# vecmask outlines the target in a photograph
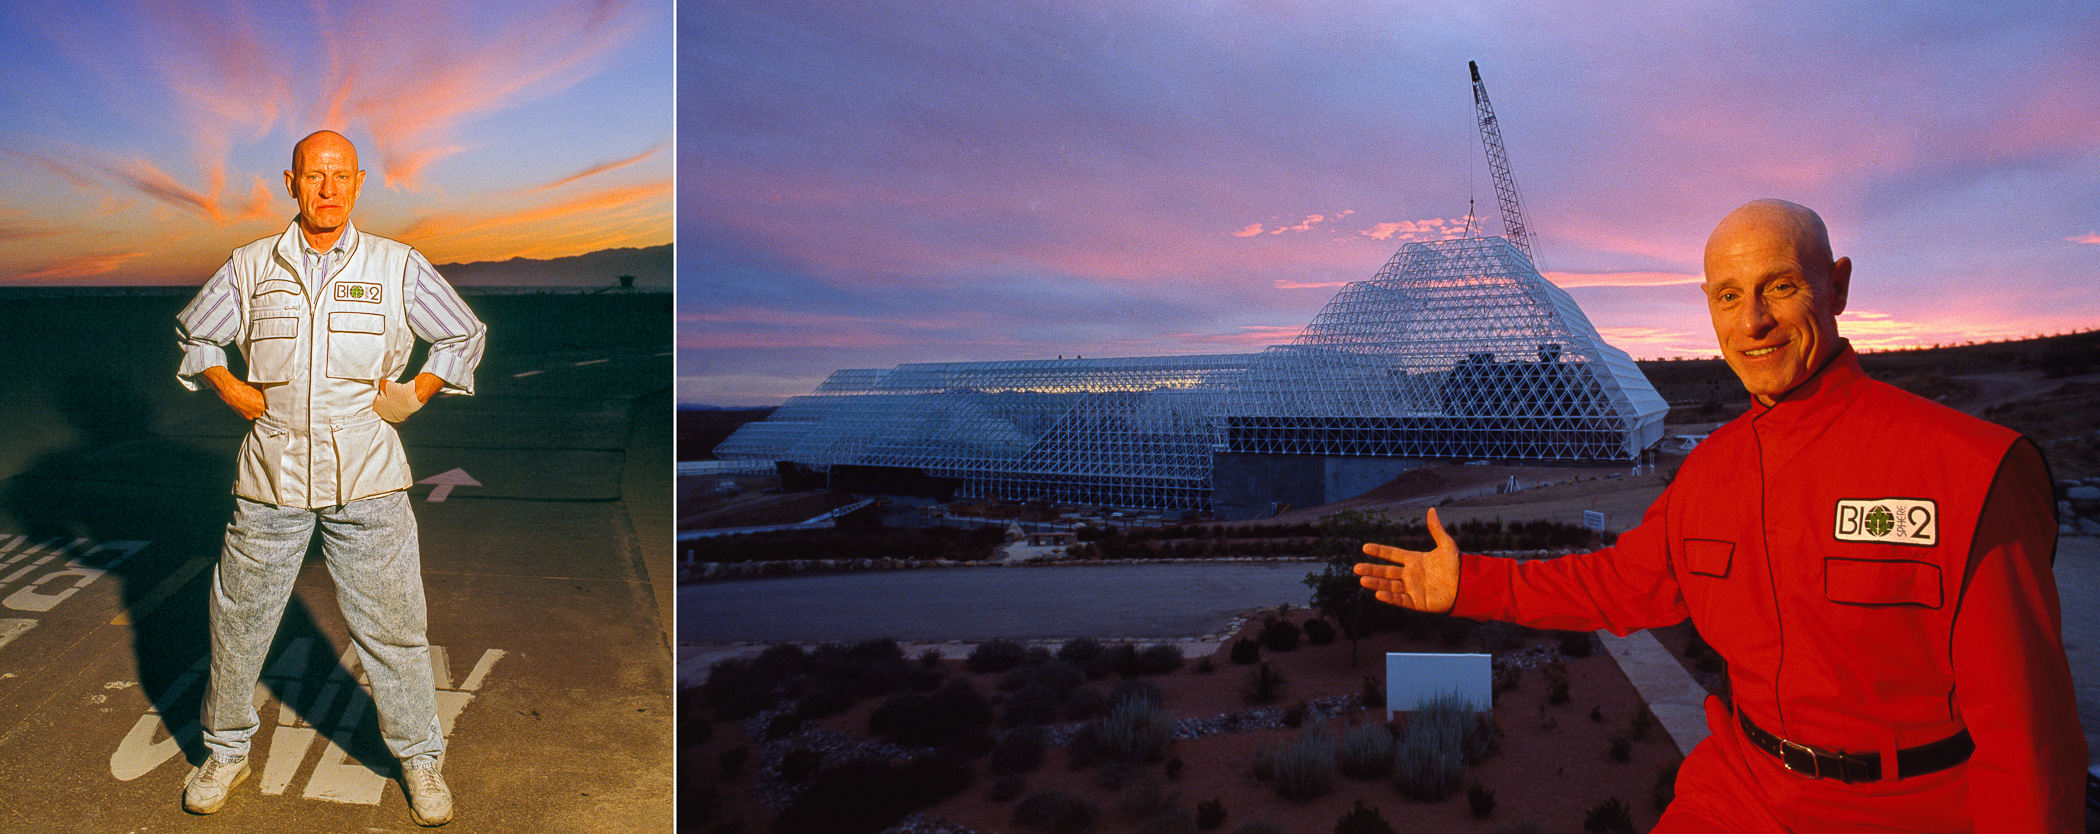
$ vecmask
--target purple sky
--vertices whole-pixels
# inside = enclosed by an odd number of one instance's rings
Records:
[[[926,361],[1253,351],[1291,338],[1344,282],[1370,278],[1402,242],[1458,235],[1472,199],[1489,234],[1502,231],[1474,117],[1466,61],[1479,61],[1500,120],[1542,269],[1578,300],[1609,340],[1637,356],[1713,356],[1713,338],[1696,286],[1704,237],[1727,210],[1758,196],[1791,199],[1822,211],[1856,276],[1842,331],[1864,347],[1986,340],[2100,326],[2100,6],[2086,2],[1777,4],[1703,3],[740,3],[682,2],[678,16],[680,402],[767,405],[806,392],[834,369]]]

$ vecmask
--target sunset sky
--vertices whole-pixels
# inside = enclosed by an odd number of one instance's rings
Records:
[[[355,0],[351,2],[13,0],[0,7],[0,160],[0,286],[199,284],[240,244],[281,231],[297,209],[282,185],[294,141],[318,128],[339,129],[356,143],[368,175],[353,218],[359,228],[402,239],[438,263],[568,256],[602,249],[670,244],[674,147],[672,0]]]
[[[1370,278],[1403,242],[1458,235],[1472,199],[1488,233],[1502,231],[1475,121],[1466,61],[1479,61],[1499,117],[1543,271],[1578,300],[1609,340],[1637,356],[1714,356],[1713,335],[1697,290],[1702,242],[1720,216],[1749,198],[1782,197],[1819,209],[1856,272],[1842,331],[1863,348],[1994,339],[2100,327],[2100,2],[1656,3],[1336,2],[864,2],[760,4],[706,0],[679,6],[679,401],[697,405],[771,404],[807,391],[834,369],[924,361],[1249,352],[1292,338],[1345,282]]]

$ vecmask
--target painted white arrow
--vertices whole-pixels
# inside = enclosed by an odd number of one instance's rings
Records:
[[[438,503],[446,501],[455,486],[478,486],[482,485],[462,469],[457,468],[420,480],[418,484],[434,484],[434,488],[426,498],[426,503]]]

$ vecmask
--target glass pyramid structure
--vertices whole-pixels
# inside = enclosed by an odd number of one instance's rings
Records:
[[[1630,460],[1661,438],[1665,403],[1626,353],[1605,343],[1570,296],[1540,276],[1528,257],[1500,236],[1406,244],[1373,279],[1346,285],[1293,342],[1255,354],[917,364],[837,371],[810,395],[793,398],[765,421],[748,424],[715,448],[717,458],[765,464],[787,460],[819,470],[842,465],[901,467],[960,481],[959,496],[1053,501],[1152,510],[1209,509],[1214,455],[1218,453],[1551,461]]]

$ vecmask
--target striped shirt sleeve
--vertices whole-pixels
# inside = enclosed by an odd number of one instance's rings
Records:
[[[178,345],[184,354],[178,370],[178,380],[187,390],[196,391],[200,386],[194,376],[209,368],[228,364],[224,347],[239,335],[241,307],[233,278],[233,266],[230,260],[206,282],[197,295],[177,316]]]
[[[420,371],[436,375],[447,383],[440,391],[471,395],[474,391],[474,374],[485,350],[486,329],[455,291],[420,252],[411,251],[406,270],[403,299],[412,333],[431,344],[428,359]]]

